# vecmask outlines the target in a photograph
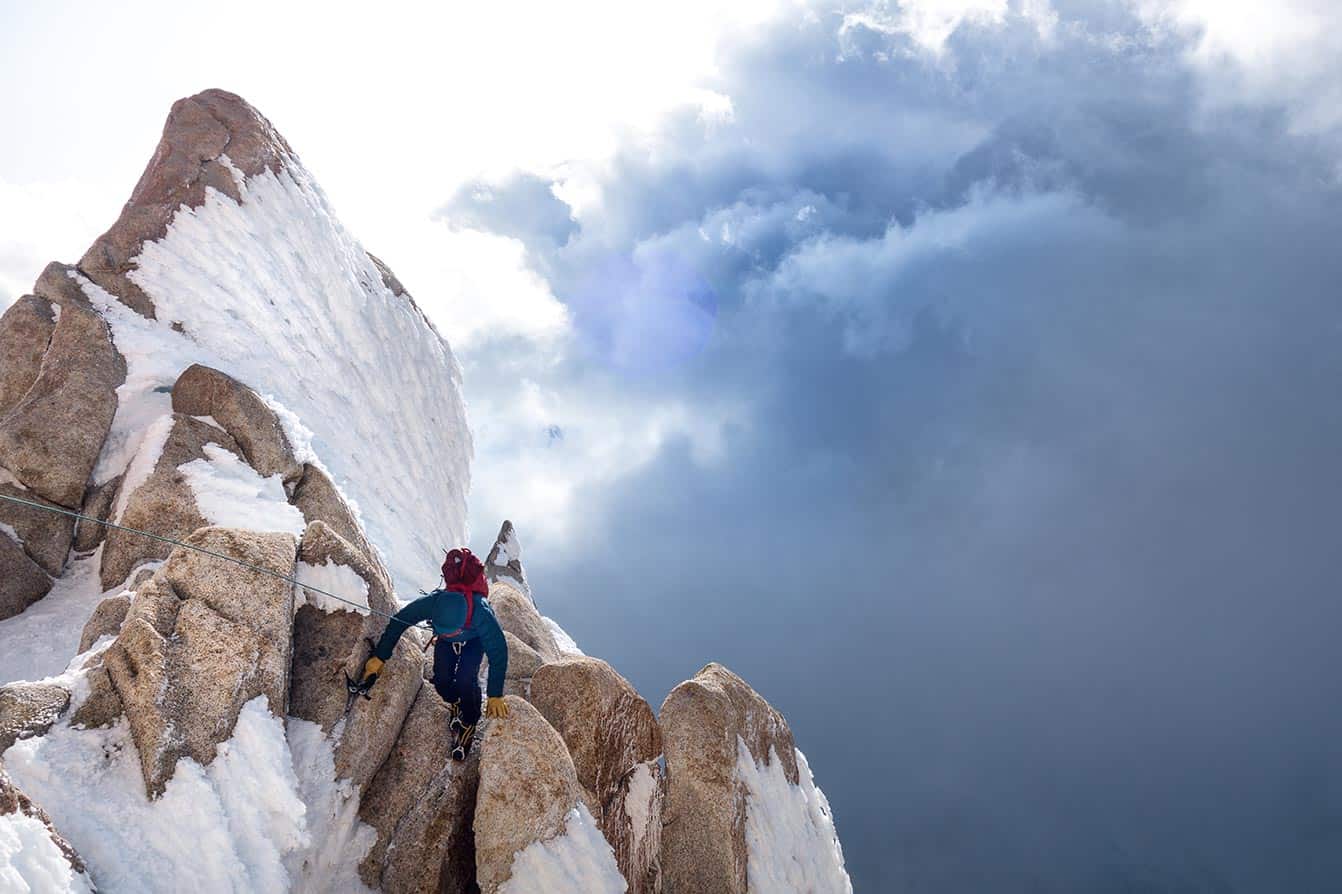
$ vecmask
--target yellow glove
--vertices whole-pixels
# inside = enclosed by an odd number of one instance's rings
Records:
[[[485,714],[489,718],[502,720],[509,716],[509,708],[504,698],[500,697],[487,697]]]
[[[375,655],[368,659],[364,666],[362,677],[365,681],[369,676],[378,675],[384,666],[384,662]]]

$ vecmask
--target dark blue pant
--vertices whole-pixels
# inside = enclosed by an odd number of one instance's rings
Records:
[[[479,670],[483,655],[483,646],[478,637],[462,643],[454,643],[439,639],[435,646],[433,686],[446,703],[459,705],[462,722],[469,727],[477,724],[481,713],[481,692],[479,684]]]

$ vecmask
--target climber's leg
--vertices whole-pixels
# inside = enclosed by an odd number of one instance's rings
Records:
[[[454,718],[459,713],[461,695],[456,686],[456,668],[458,657],[451,642],[439,639],[435,645],[432,682],[436,690],[452,712]]]
[[[464,642],[456,667],[454,686],[461,700],[461,711],[463,723],[473,727],[480,718],[482,702],[479,681],[479,670],[484,655],[482,642],[478,638]]]
[[[455,656],[453,690],[459,697],[459,714],[453,718],[451,725],[453,738],[451,757],[455,760],[464,761],[470,752],[481,711],[481,695],[478,678],[483,652],[482,644],[477,639],[453,645]]]

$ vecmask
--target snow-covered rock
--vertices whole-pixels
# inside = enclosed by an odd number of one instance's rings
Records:
[[[214,89],[176,104],[165,128],[163,142],[118,222],[79,265],[91,281],[84,288],[109,320],[137,383],[121,396],[130,409],[112,427],[115,438],[138,426],[135,406],[151,406],[193,362],[218,369],[255,390],[276,409],[298,461],[323,465],[383,553],[398,590],[406,594],[435,580],[440,546],[467,540],[465,507],[472,444],[460,390],[460,370],[447,345],[404,291],[392,291],[375,262],[340,224],[321,189],[264,118],[240,98]],[[157,317],[149,321],[128,306]]]
[[[817,894],[851,894],[852,886],[845,869],[843,854],[827,799],[814,782],[809,765],[800,750],[794,753],[800,777],[795,784],[788,778],[783,762],[775,752],[764,762],[757,761],[743,740],[738,739],[737,778],[744,784],[747,794],[745,806],[745,837],[747,848],[747,877],[751,891],[805,891]]]
[[[663,794],[662,775],[659,759],[662,753],[661,733],[651,708],[635,689],[606,662],[590,657],[572,657],[545,664],[536,670],[531,682],[530,701],[563,738],[596,817],[597,824],[614,851],[616,861],[632,892],[647,894],[660,891],[660,840]]]
[[[741,773],[741,748],[755,764],[767,768],[757,772],[795,788],[803,788],[796,748],[786,720],[741,678],[719,664],[711,664],[669,693],[659,713],[667,765],[666,823],[662,836],[662,865],[666,893],[744,894],[748,891],[778,889],[763,879],[749,875],[762,859],[810,861],[828,857],[796,850],[795,843],[806,838],[790,834],[782,837],[768,832],[769,824],[814,826],[814,818],[806,799],[779,799],[799,815],[770,816],[767,822],[757,823],[755,838],[748,838],[751,776]],[[847,881],[840,862],[838,870],[824,877]],[[843,888],[825,887],[806,889],[826,892]],[[773,810],[773,806],[761,807],[757,798],[755,810]],[[767,848],[768,857],[754,856]]]
[[[209,524],[199,506],[195,490],[180,468],[194,461],[207,459],[206,446],[214,445],[238,456],[239,448],[230,436],[218,427],[186,415],[176,414],[158,418],[145,433],[126,473],[113,513],[116,524],[179,540]],[[165,560],[172,548],[170,544],[144,537],[126,530],[112,529],[105,535],[99,575],[104,589],[110,589],[123,584],[136,566],[144,562]]]
[[[213,759],[216,746],[230,736],[242,705],[263,694],[273,710],[282,715],[288,700],[294,587],[281,579],[194,551],[176,548],[163,567],[138,589],[129,615],[103,661],[122,702],[140,758],[146,790],[153,796],[161,794],[180,757],[189,756],[204,766]],[[206,528],[191,535],[187,542],[286,577],[293,574],[297,546],[291,535]]]
[[[21,740],[3,754],[5,768],[17,786],[45,810],[57,828],[88,864],[92,879],[101,891],[164,894],[183,892],[286,891],[299,880],[289,873],[286,857],[301,856],[314,838],[282,723],[260,697],[244,705],[231,732],[203,765],[190,758],[181,759],[159,798],[147,799],[135,747],[125,720],[101,730],[85,730],[60,721],[44,736]]]
[[[107,291],[144,316],[155,317],[154,297],[146,293],[132,276],[145,243],[162,239],[181,208],[199,208],[206,200],[207,190],[215,190],[238,201],[237,172],[247,177],[280,170],[292,157],[287,145],[266,119],[235,95],[218,90],[209,90],[174,103],[156,151],[117,220],[90,248],[78,264],[80,270]]]
[[[300,546],[299,561],[312,568],[335,565],[350,570],[362,583],[362,592],[335,593],[345,597],[348,602],[325,605],[320,594],[299,595],[329,610],[348,610],[354,608],[349,602],[361,603],[362,614],[369,615],[368,609],[385,616],[396,611],[399,607],[387,571],[375,554],[369,554],[324,521],[316,520],[306,525]],[[379,632],[384,617],[372,622]]]
[[[535,708],[517,696],[505,696],[511,715],[505,722],[488,722],[480,746],[480,779],[473,824],[475,839],[477,881],[483,894],[496,894],[512,875],[515,856],[534,843],[548,841],[564,834],[568,813],[577,806],[583,794],[570,756],[562,738]]]
[[[502,580],[513,584],[528,597],[532,595],[522,563],[522,549],[512,522],[505,519],[494,544],[487,556],[485,564],[486,577],[492,584]]]
[[[175,412],[193,416],[210,417],[234,439],[247,463],[262,477],[279,475],[285,484],[291,486],[302,476],[303,467],[296,459],[277,413],[250,388],[225,373],[200,364],[193,364],[180,375],[172,389],[172,407]]]
[[[553,892],[557,894],[621,894],[629,888],[618,870],[611,847],[602,837],[585,805],[580,803],[565,816],[564,831],[557,837],[533,842],[514,857],[510,879],[498,888],[500,894],[528,894],[532,892]]]

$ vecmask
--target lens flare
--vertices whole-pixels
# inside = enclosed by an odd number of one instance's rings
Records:
[[[718,296],[692,266],[672,254],[648,256],[619,256],[599,262],[566,299],[575,324],[585,343],[606,365],[633,377],[649,377],[668,373],[685,365],[704,349],[713,332],[718,310]]]

